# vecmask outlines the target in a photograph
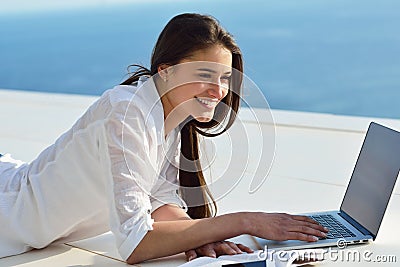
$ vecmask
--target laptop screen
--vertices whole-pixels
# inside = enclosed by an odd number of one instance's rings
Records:
[[[340,209],[346,213],[373,234],[374,238],[377,234],[392,192],[400,169],[400,133],[375,123],[371,123],[366,136],[349,184]]]

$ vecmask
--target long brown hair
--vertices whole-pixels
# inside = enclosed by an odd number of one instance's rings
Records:
[[[217,106],[213,118],[208,122],[200,122],[194,119],[187,121],[181,127],[181,164],[179,172],[179,178],[182,198],[188,203],[196,202],[203,204],[195,206],[189,205],[188,214],[191,218],[201,218],[215,216],[217,211],[216,203],[207,187],[199,161],[199,145],[198,134],[208,137],[216,136],[221,134],[227,130],[233,124],[240,105],[241,87],[242,81],[243,65],[242,54],[232,35],[222,28],[217,20],[213,16],[188,13],[178,15],[171,19],[160,34],[152,53],[151,64],[150,70],[140,65],[130,65],[137,68],[135,72],[126,80],[120,84],[125,84],[129,85],[138,80],[140,76],[145,75],[153,76],[158,73],[158,68],[161,64],[174,65],[178,64],[181,60],[190,56],[193,52],[211,47],[215,45],[221,45],[232,52],[232,74],[230,86],[228,93]],[[223,125],[222,130],[216,133],[209,132],[210,129],[219,129]],[[182,167],[183,159],[185,159],[185,168]]]

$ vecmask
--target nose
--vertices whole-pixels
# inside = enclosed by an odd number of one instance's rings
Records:
[[[215,98],[219,100],[220,100],[226,96],[228,90],[229,89],[225,87],[227,86],[222,85],[221,82],[216,83],[210,84],[210,88],[208,89],[208,93],[211,98]]]

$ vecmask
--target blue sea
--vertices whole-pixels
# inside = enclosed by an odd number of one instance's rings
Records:
[[[0,12],[0,88],[91,95],[97,95],[126,79],[126,66],[136,63],[148,66],[152,49],[158,35],[168,20],[176,14],[184,12],[195,12],[213,15],[234,35],[243,52],[245,61],[245,73],[261,90],[272,109],[280,109],[375,117],[399,118],[400,78],[400,0],[324,0],[285,0],[267,1],[202,0],[198,1],[135,1],[131,3],[40,11]],[[253,106],[257,107],[257,101],[249,101]]]

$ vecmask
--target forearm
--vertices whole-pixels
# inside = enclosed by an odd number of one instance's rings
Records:
[[[127,262],[131,264],[140,262],[146,260],[175,254],[189,250],[210,243],[234,237],[246,233],[245,224],[246,226],[244,213],[234,213],[211,218],[192,220],[162,221],[153,223],[153,230],[149,231],[128,259]]]

